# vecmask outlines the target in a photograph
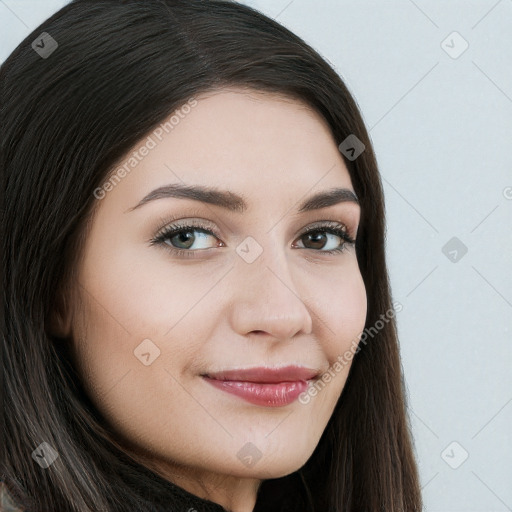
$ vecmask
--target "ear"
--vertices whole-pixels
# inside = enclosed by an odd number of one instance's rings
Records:
[[[71,317],[72,317],[68,302],[64,298],[62,293],[57,293],[47,324],[47,332],[51,335],[60,338],[67,338],[71,336]]]

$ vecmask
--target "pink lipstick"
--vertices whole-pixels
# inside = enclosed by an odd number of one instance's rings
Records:
[[[217,388],[237,396],[253,404],[268,407],[278,407],[290,404],[298,398],[301,393],[307,389],[309,380],[313,379],[319,375],[318,371],[307,368],[295,366],[276,368],[260,367],[244,369],[229,370],[201,375],[205,380]]]

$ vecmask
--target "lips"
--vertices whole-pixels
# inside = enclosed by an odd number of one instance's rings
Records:
[[[318,376],[320,372],[314,369],[297,366],[287,366],[278,368],[263,367],[259,367],[244,369],[236,369],[204,374],[202,376],[221,381],[235,381],[242,382],[265,383],[269,384],[273,383],[288,382],[307,381]]]
[[[215,388],[244,400],[252,404],[267,407],[279,407],[291,404],[308,388],[309,381],[317,377],[320,373],[319,371],[299,366],[287,366],[278,368],[260,367],[219,371],[200,375],[204,380]]]

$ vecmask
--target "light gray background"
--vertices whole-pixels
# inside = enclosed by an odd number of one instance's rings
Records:
[[[512,510],[512,381],[510,368],[512,359],[512,0],[451,1],[431,0],[344,1],[340,0],[249,0],[243,1],[276,19],[312,45],[336,68],[357,100],[373,141],[383,180],[388,222],[387,253],[394,299],[404,304],[397,316],[402,356],[426,511],[502,512]],[[1,31],[0,61],[4,60],[23,38],[68,1],[0,0]],[[455,236],[454,246],[443,247]]]

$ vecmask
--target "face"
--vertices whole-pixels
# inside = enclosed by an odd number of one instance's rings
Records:
[[[78,295],[70,325],[77,366],[93,402],[124,443],[168,475],[195,471],[255,479],[278,478],[299,469],[313,452],[333,412],[348,375],[350,360],[336,371],[335,364],[354,344],[364,327],[367,303],[364,284],[358,266],[355,249],[345,237],[356,238],[360,214],[358,202],[347,200],[301,206],[318,193],[339,189],[353,190],[349,174],[328,127],[321,117],[299,102],[259,92],[226,89],[201,95],[176,112],[165,129],[158,128],[136,146],[115,169],[126,168],[96,192],[99,201],[78,270]],[[290,367],[291,373],[274,376],[279,383],[269,384],[269,373],[231,375],[230,385],[204,376],[237,369]],[[306,400],[296,396],[310,376],[295,367],[309,370],[322,381],[322,373],[331,370],[332,378]],[[211,193],[204,197],[169,189],[173,186],[213,188],[224,193],[220,198]]]

